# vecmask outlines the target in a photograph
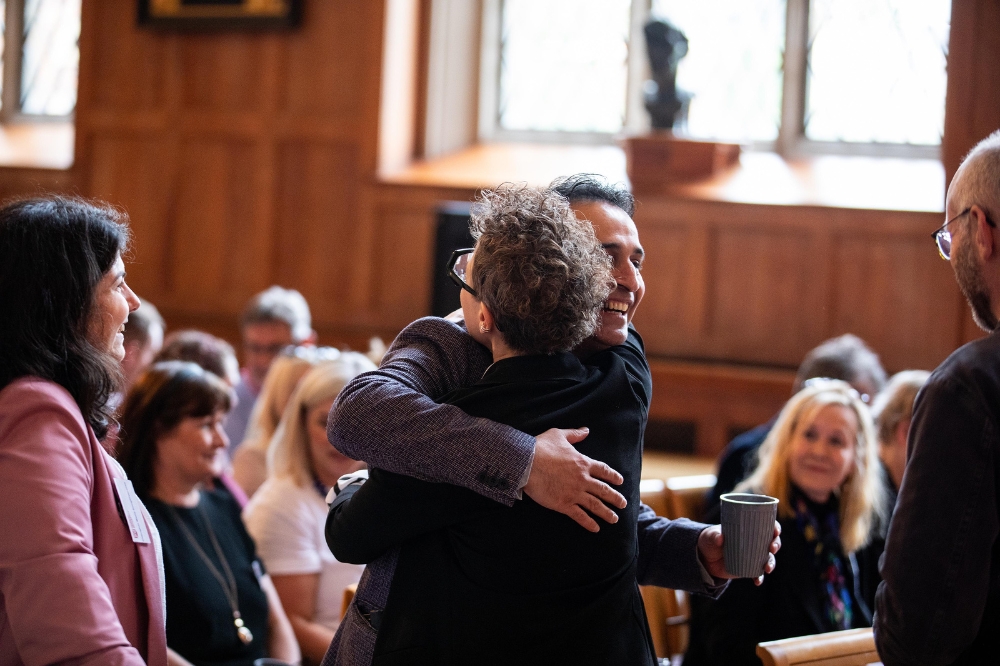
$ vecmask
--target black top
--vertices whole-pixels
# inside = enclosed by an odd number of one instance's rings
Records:
[[[503,663],[656,664],[636,579],[637,537],[642,440],[652,384],[639,337],[632,331],[626,344],[592,356],[584,366],[573,354],[513,357],[494,363],[476,385],[450,393],[444,400],[475,416],[491,419],[536,435],[550,428],[590,427],[590,435],[576,447],[587,456],[605,461],[626,479],[619,489],[629,502],[616,525],[602,524],[598,534],[589,533],[563,514],[548,510],[526,497],[507,508],[463,488],[372,470],[370,480],[332,512],[327,524],[328,539],[349,549],[335,551],[356,561],[371,561],[392,546],[404,542],[376,642],[375,664],[412,663]]]
[[[1000,334],[995,333],[959,348],[935,370],[916,398],[908,443],[909,458],[889,528],[881,570],[884,579],[876,595],[875,643],[885,664],[997,664],[997,638],[1000,633],[1000,395]]]
[[[760,666],[761,662],[756,655],[756,645],[760,642],[827,632],[831,630],[824,608],[814,556],[795,519],[780,518],[782,546],[776,556],[776,569],[765,577],[762,586],[756,586],[750,578],[733,580],[724,594],[715,600],[694,596],[690,598],[692,610],[689,647],[683,662],[686,666],[711,666],[725,664],[729,666]],[[851,598],[853,628],[871,627],[871,612],[861,593],[857,562],[854,554],[841,557],[846,586]],[[810,503],[815,515],[822,519],[822,506]]]
[[[170,506],[151,497],[144,500],[161,536],[166,580],[167,619],[166,632],[168,646],[198,666],[251,666],[254,659],[265,657],[268,640],[268,602],[258,578],[264,571],[255,551],[255,547],[242,522],[238,503],[220,483],[215,489],[202,491],[200,506],[194,509]],[[193,547],[176,520],[183,522],[220,573],[225,574],[208,534],[203,518],[206,514],[237,584],[239,610],[244,622],[253,634],[253,641],[245,646],[238,637],[231,608],[223,588]]]

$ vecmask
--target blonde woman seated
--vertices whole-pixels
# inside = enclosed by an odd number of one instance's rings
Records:
[[[338,627],[344,588],[359,581],[364,566],[337,562],[325,542],[324,530],[327,514],[326,493],[340,476],[362,468],[364,464],[342,456],[326,439],[327,416],[335,399],[347,382],[359,374],[375,369],[375,365],[360,353],[343,352],[338,360],[320,362],[304,376],[289,400],[268,454],[269,476],[244,511],[244,520],[272,577],[307,662],[320,663]]]
[[[764,493],[778,498],[782,545],[774,572],[757,588],[750,579],[735,580],[717,601],[700,599],[693,603],[690,647],[684,660],[685,666],[708,664],[761,664],[754,652],[758,642],[870,626],[872,613],[861,592],[862,583],[855,554],[869,542],[886,508],[886,492],[871,415],[855,390],[842,380],[813,380],[787,403],[760,450],[758,467],[736,491]]]
[[[300,379],[320,361],[335,360],[340,356],[339,350],[329,347],[300,347],[288,347],[271,364],[251,414],[246,437],[242,443],[234,443],[234,452],[232,456],[232,476],[248,497],[252,497],[267,477],[267,452],[286,406]]]

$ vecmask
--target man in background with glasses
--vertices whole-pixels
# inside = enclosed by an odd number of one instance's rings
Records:
[[[945,224],[933,235],[942,257],[951,262],[959,287],[969,303],[976,323],[990,335],[959,348],[936,369],[916,399],[909,439],[909,457],[887,539],[874,621],[875,641],[882,660],[888,666],[899,664],[996,664],[1000,630],[1000,366],[1000,337],[996,333],[1000,319],[1000,233],[993,221],[1000,212],[1000,130],[978,144],[965,159],[952,180],[947,196]]]

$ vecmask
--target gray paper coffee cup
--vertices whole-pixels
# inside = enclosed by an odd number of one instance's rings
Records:
[[[731,576],[754,578],[761,576],[767,563],[770,545],[773,540],[775,519],[777,514],[778,499],[764,495],[745,493],[730,493],[721,495],[721,518],[725,569]]]

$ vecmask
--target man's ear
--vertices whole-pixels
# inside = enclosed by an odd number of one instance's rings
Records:
[[[993,233],[995,229],[988,221],[985,211],[977,205],[973,205],[970,210],[969,215],[973,221],[974,231],[974,238],[979,255],[981,259],[986,260],[992,259],[996,251],[995,239]]]

